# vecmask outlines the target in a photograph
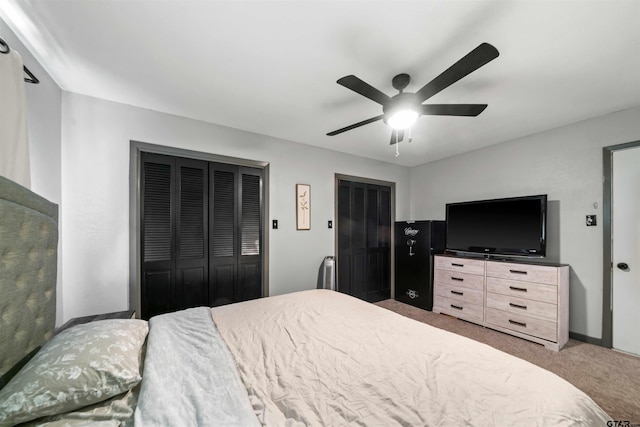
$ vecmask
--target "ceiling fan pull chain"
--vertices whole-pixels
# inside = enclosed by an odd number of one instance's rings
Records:
[[[408,143],[411,143],[412,141],[412,127],[409,127],[408,130]]]
[[[397,132],[395,132],[396,136],[396,142],[395,146],[396,150],[395,157],[398,157],[399,155],[399,145]]]

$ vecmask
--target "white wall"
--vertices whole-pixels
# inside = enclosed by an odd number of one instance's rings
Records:
[[[61,204],[61,162],[61,89],[35,59],[4,21],[0,18],[0,36],[11,48],[16,50],[21,56],[25,65],[38,79],[41,83],[37,84],[25,83],[27,106],[27,127],[30,155],[31,190],[57,204]],[[61,285],[61,258],[58,263],[57,310],[57,324],[62,320],[62,298],[59,298],[63,291]]]
[[[64,298],[64,319],[93,314],[124,310],[128,307],[129,259],[129,149],[131,140],[270,163],[270,210],[267,217],[279,220],[279,230],[269,230],[270,263],[269,268],[270,295],[315,288],[318,269],[324,256],[334,254],[334,231],[327,228],[327,220],[334,220],[334,173],[396,182],[396,214],[401,218],[409,215],[409,168],[402,167],[256,134],[89,97],[64,92],[62,106],[62,238]],[[312,229],[308,231],[295,231],[295,183],[311,184]]]
[[[445,219],[445,203],[494,198],[540,194],[549,194],[549,220],[547,234],[549,240],[548,257],[551,261],[571,264],[570,289],[570,331],[595,338],[602,337],[603,247],[602,212],[603,185],[602,180],[602,147],[640,140],[640,107],[589,120],[420,166],[411,170],[411,216],[416,219]],[[598,214],[598,226],[585,227],[586,214]]]

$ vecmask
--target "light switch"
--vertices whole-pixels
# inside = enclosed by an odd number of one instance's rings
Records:
[[[586,226],[595,226],[597,225],[596,220],[596,215],[586,215]]]
[[[328,228],[331,229],[333,228],[333,222],[334,221],[330,220],[328,222]]]
[[[278,229],[278,221],[279,220],[276,219],[272,220],[272,229]]]

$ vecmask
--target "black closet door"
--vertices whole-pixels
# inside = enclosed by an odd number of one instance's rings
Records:
[[[208,234],[208,169],[207,162],[189,159],[176,158],[177,178],[177,187],[176,221],[176,308],[181,309],[207,305],[208,299],[208,252],[207,248]]]
[[[207,179],[207,162],[146,153],[142,153],[142,182],[141,224],[142,248],[142,317],[147,319],[154,315],[205,304],[208,298],[206,282],[208,263],[207,244]]]
[[[210,209],[210,226],[211,234],[209,256],[209,305],[214,306],[227,304],[235,301],[234,291],[237,273],[237,231],[238,225],[237,192],[237,167],[232,165],[210,163],[209,167],[210,193],[209,197]]]
[[[262,181],[263,171],[259,169],[148,153],[142,153],[141,182],[141,317],[147,319],[155,315],[196,306],[214,306],[263,297],[262,265]]]
[[[368,259],[366,301],[378,301],[390,298],[391,248],[391,196],[389,187],[369,185],[367,189],[368,194],[366,219],[367,223],[367,251]]]
[[[209,163],[210,189],[210,211],[209,226],[211,230],[209,266],[209,306],[215,306],[262,297],[262,219],[263,215],[262,204],[262,170],[217,163]]]
[[[143,153],[141,171],[141,259],[141,318],[146,319],[154,315],[175,310],[175,260],[174,256],[175,240],[175,229],[172,209],[174,205],[175,189],[175,159],[165,156]]]
[[[262,220],[263,215],[262,206],[262,171],[258,169],[240,167],[239,171],[240,193],[239,214],[240,235],[239,244],[238,275],[236,295],[236,301],[243,301],[263,297],[262,280]]]
[[[337,268],[337,290],[371,302],[390,298],[390,241],[391,219],[391,198],[390,187],[340,180],[338,186],[338,245]]]

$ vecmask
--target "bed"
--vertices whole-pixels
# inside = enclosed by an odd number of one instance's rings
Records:
[[[332,290],[310,290],[212,308],[199,307],[142,320],[104,320],[72,327],[54,336],[57,223],[57,207],[20,186],[0,177],[0,293],[2,300],[0,356],[3,387],[0,391],[0,425],[91,426],[210,426],[267,426],[358,425],[387,426],[446,425],[495,426],[606,425],[610,418],[587,395],[554,374],[488,346],[424,324]]]

